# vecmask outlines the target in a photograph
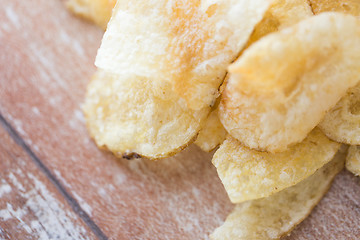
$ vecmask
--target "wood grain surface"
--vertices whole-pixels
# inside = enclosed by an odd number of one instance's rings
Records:
[[[103,33],[100,29],[74,17],[66,10],[61,0],[34,0],[30,1],[12,0],[1,0],[0,17],[0,111],[3,124],[17,141],[20,147],[10,147],[13,154],[23,154],[31,176],[35,176],[53,197],[64,214],[57,216],[59,223],[65,219],[77,226],[74,237],[65,234],[66,225],[59,234],[64,234],[57,239],[79,239],[83,238],[114,239],[207,239],[209,234],[224,221],[232,206],[211,163],[211,154],[202,153],[196,146],[191,146],[175,157],[156,162],[140,159],[129,161],[115,158],[111,154],[99,150],[89,137],[85,127],[81,108],[87,83],[95,70],[93,63]],[[309,218],[296,228],[288,239],[360,239],[360,180],[344,170],[336,179],[333,187]],[[6,133],[1,133],[1,161],[0,182],[5,181],[13,189],[8,193],[8,187],[1,188],[6,194],[0,196],[0,239],[3,233],[15,237],[24,232],[36,240],[35,227],[27,223],[29,229],[15,221],[8,221],[4,214],[10,211],[6,203],[16,203],[17,196],[23,196],[25,202],[28,197],[7,178],[9,174],[17,174],[17,168],[3,163],[11,159],[7,154],[9,147],[15,145]],[[18,177],[18,181],[29,189],[36,187],[36,181],[26,173],[23,178]],[[56,227],[44,225],[44,230],[52,232]],[[46,203],[39,202],[39,208],[47,211]],[[38,218],[35,214],[28,221]]]
[[[72,209],[66,200],[47,177],[36,165],[22,148],[14,142],[14,140],[3,127],[0,123],[0,239],[96,239],[95,235],[83,221]]]

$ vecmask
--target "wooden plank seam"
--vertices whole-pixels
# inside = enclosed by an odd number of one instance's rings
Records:
[[[108,238],[91,218],[81,207],[77,201],[70,195],[59,181],[36,155],[24,141],[12,126],[3,116],[0,111],[0,123],[17,144],[25,151],[36,165],[45,175],[56,188],[69,204],[73,210],[85,223],[94,233],[100,240],[107,240]]]

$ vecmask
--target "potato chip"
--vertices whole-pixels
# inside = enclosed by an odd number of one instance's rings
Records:
[[[145,77],[131,78],[120,77],[116,75],[98,71],[88,86],[86,100],[83,108],[85,113],[88,129],[99,147],[107,148],[116,155],[127,158],[143,156],[153,159],[161,158],[170,156],[181,150],[185,147],[193,140],[200,128],[200,120],[207,116],[208,111],[201,111],[189,110],[186,106],[186,102],[173,93],[170,83],[154,81]]]
[[[213,157],[212,161],[217,170],[219,176],[230,198],[233,203],[238,203],[250,200],[269,196],[286,188],[296,184],[312,174],[332,159],[340,147],[339,144],[328,139],[319,129],[315,128],[303,142],[291,147],[286,152],[277,153],[259,152],[248,148],[240,144],[241,143],[229,135],[224,142],[216,152]]]
[[[130,78],[141,77],[150,78],[154,81],[166,81],[171,83],[174,91],[187,101],[189,108],[197,110],[213,105],[218,95],[218,89],[225,76],[227,67],[237,56],[246,43],[255,26],[262,18],[272,0],[218,0],[212,1],[204,0],[200,1],[186,0],[181,1],[169,0],[146,1],[126,0],[119,0],[102,41],[96,60],[96,66],[106,71]]]
[[[312,175],[301,182],[293,186],[266,198],[251,201],[236,205],[234,210],[227,218],[224,224],[215,230],[210,237],[214,240],[240,240],[257,239],[255,240],[266,239],[278,239],[290,232],[293,228],[307,217],[315,206],[325,194],[330,187],[333,179],[343,168],[344,164],[344,157],[341,155],[336,155],[335,159],[321,168]]]
[[[347,93],[325,116],[319,126],[328,137],[336,141],[352,145],[360,145],[360,83],[358,85],[350,89]],[[316,14],[323,12],[330,11],[342,12],[356,16],[360,16],[360,0],[353,1],[351,0],[330,1],[326,0],[311,0],[312,6]],[[359,75],[358,79],[360,79]]]
[[[209,116],[203,124],[200,131],[195,143],[198,146],[205,152],[209,152],[213,150],[219,145],[223,142],[226,136],[226,131],[220,121],[218,115],[218,110],[217,108],[211,112]]]
[[[111,16],[112,10],[116,3],[116,0],[67,0],[66,5],[69,9],[70,10],[77,15],[93,22],[105,30],[108,22],[109,21]]]
[[[338,142],[344,143],[352,145],[360,145],[360,83],[354,87],[350,89],[344,97],[327,113],[322,121],[319,126],[324,133],[330,138]],[[357,77],[360,79],[360,76]]]
[[[357,176],[360,176],[360,146],[356,146],[354,145],[349,147],[348,154],[346,160],[346,169],[353,173]]]
[[[316,16],[310,17],[293,26],[272,34],[268,35],[251,45],[236,62],[229,67],[230,75],[221,100],[219,114],[225,129],[234,137],[250,148],[274,152],[285,151],[289,146],[302,141],[307,135],[322,119],[327,111],[331,109],[349,89],[358,83],[360,72],[360,21],[352,16],[339,13],[323,13]]]
[[[265,14],[263,19],[258,23],[253,32],[246,46],[246,48],[261,38],[270,33],[275,32],[289,26],[293,25],[306,18],[313,15],[312,10],[307,0],[275,0]]]
[[[263,19],[258,23],[248,41],[245,48],[249,47],[250,45],[269,33],[274,32],[297,23],[301,20],[313,15],[311,8],[307,0],[275,0],[265,14]],[[210,152],[212,150],[221,143],[222,143],[226,135],[226,131],[223,127],[217,115],[211,114],[203,130],[201,130],[195,143],[204,151]],[[224,80],[223,89],[226,84]]]
[[[313,10],[315,14],[318,14],[322,12],[326,12],[330,11],[341,12],[354,15],[359,16],[360,10],[360,1],[358,0],[309,0],[310,3]]]

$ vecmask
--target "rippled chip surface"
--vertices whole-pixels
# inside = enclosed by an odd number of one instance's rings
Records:
[[[229,136],[215,153],[212,161],[217,170],[219,176],[232,202],[237,203],[269,196],[286,188],[296,184],[311,175],[334,157],[340,146],[341,145],[328,139],[320,130],[315,128],[304,141],[290,148],[284,152],[274,154],[252,150],[242,145],[234,138]]]
[[[217,240],[242,240],[255,239],[259,240],[264,239],[278,239],[288,233],[298,224],[307,217],[315,206],[325,194],[329,188],[333,179],[336,175],[343,167],[344,161],[343,156],[337,155],[334,160],[324,166],[312,175],[301,182],[293,186],[266,198],[250,201],[236,205],[234,210],[227,218],[224,224],[213,232],[210,239]]]
[[[358,83],[360,72],[360,21],[352,16],[339,13],[323,13],[304,20],[295,25],[264,37],[249,47],[237,61],[229,67],[230,75],[220,103],[220,118],[226,130],[234,137],[251,148],[273,152],[285,151],[289,146],[303,140],[307,135],[322,119],[327,111],[332,108],[349,89]]]
[[[106,29],[107,24],[110,19],[113,7],[115,6],[116,2],[116,0],[69,0],[66,2],[66,6],[74,13],[84,18],[93,22],[98,25],[104,29]]]
[[[346,160],[346,169],[353,173],[357,176],[360,176],[360,146],[356,146],[354,145],[349,147],[348,154]]]
[[[169,83],[165,82],[158,82],[145,78],[126,78],[111,74],[106,73],[102,71],[98,71],[88,86],[84,110],[89,131],[99,147],[103,147],[108,149],[116,155],[123,156],[127,158],[139,155],[154,159],[170,156],[181,150],[185,147],[193,140],[200,128],[200,120],[207,116],[207,111],[200,111],[190,110],[186,107],[186,103],[174,94]]]
[[[360,83],[358,85],[350,89],[344,97],[327,113],[322,121],[319,126],[326,135],[330,138],[336,141],[352,145],[360,145]],[[357,77],[360,79],[360,76]]]
[[[106,71],[128,77],[143,77],[150,78],[154,81],[168,81],[178,95],[185,99],[191,109],[199,109],[213,105],[218,95],[218,89],[225,76],[228,66],[237,56],[246,43],[255,26],[262,18],[272,0],[218,0],[214,1],[206,0],[199,1],[187,0],[180,1],[176,0],[137,1],[133,0],[119,0],[114,10],[113,15],[103,39],[96,60],[96,66]]]

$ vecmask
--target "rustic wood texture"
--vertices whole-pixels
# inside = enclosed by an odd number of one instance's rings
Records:
[[[81,107],[87,82],[95,70],[93,62],[102,37],[102,30],[74,17],[65,9],[62,0],[35,0],[31,1],[11,0],[3,0],[0,14],[0,112],[40,160],[59,181],[109,239],[207,239],[208,234],[223,222],[232,207],[210,161],[211,154],[202,153],[198,148],[192,146],[175,157],[156,162],[139,159],[130,161],[114,158],[111,154],[99,150],[89,138],[84,123]],[[334,186],[309,219],[299,226],[289,239],[338,239],[342,237],[350,239],[358,237],[359,227],[360,184],[357,178],[343,172],[336,180]],[[5,201],[0,197],[0,206]]]
[[[0,124],[0,239],[96,239],[96,237],[84,222],[73,211],[64,198],[55,187],[40,170],[24,151],[19,147]]]

